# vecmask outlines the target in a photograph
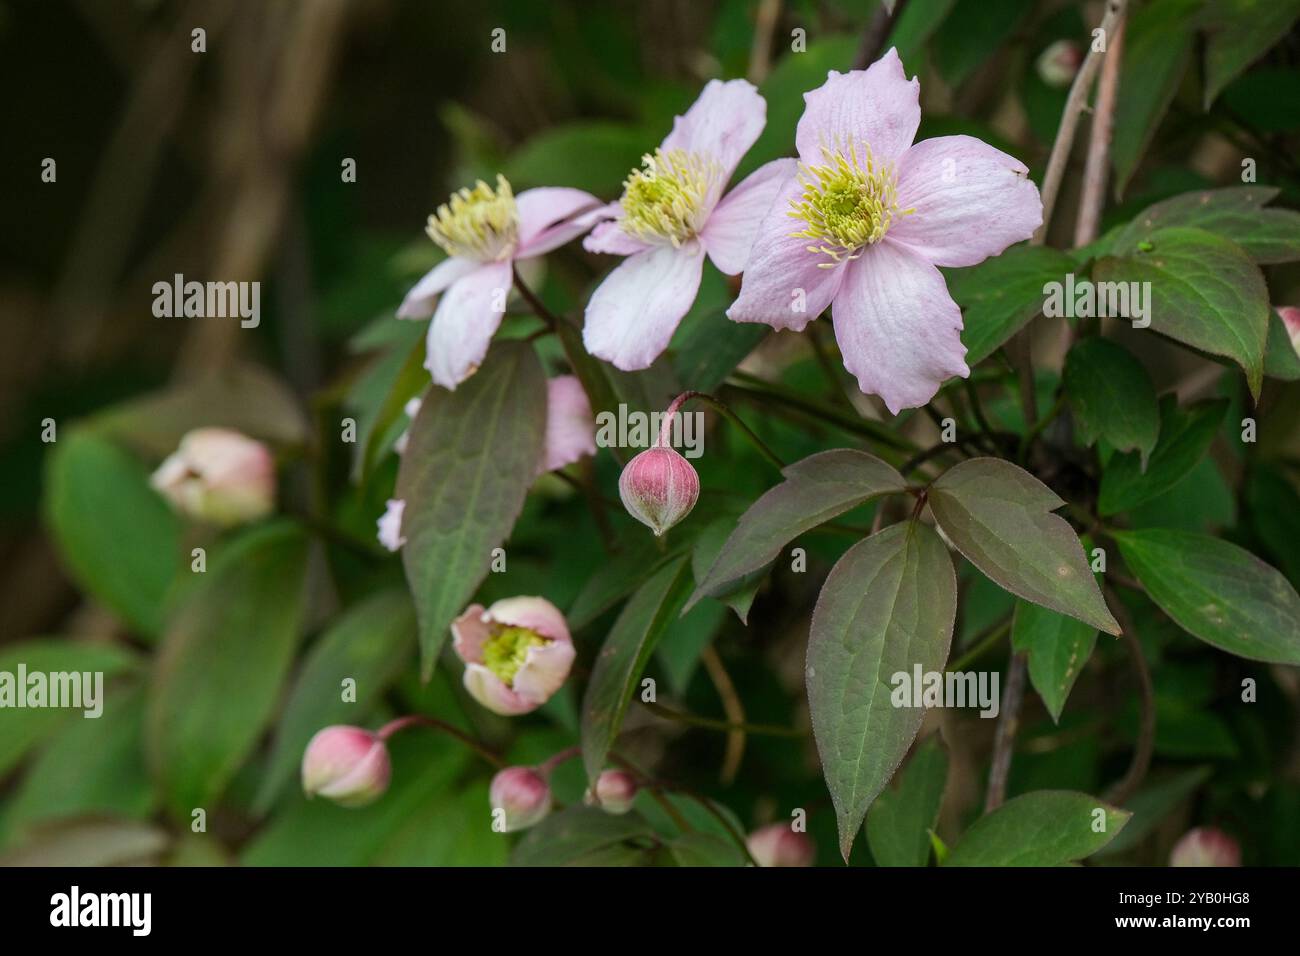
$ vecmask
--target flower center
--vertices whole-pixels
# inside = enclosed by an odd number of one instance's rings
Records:
[[[514,252],[518,236],[518,214],[515,200],[509,182],[498,173],[495,190],[480,179],[473,190],[463,187],[429,217],[426,230],[431,239],[445,250],[449,256],[484,262],[499,261],[508,257]]]
[[[893,167],[875,164],[869,147],[864,144],[860,150],[851,148],[848,153],[822,148],[824,165],[800,164],[798,177],[803,189],[802,194],[791,202],[790,216],[805,222],[806,228],[791,235],[812,240],[808,252],[827,255],[831,261],[817,264],[823,268],[832,268],[841,262],[857,258],[864,247],[879,241],[887,232],[895,215],[908,215],[914,210],[899,210],[896,201],[896,179]]]
[[[516,674],[525,661],[529,648],[544,646],[548,640],[530,629],[510,626],[501,629],[484,643],[482,651],[484,665],[507,685],[511,685]]]
[[[660,150],[642,157],[643,168],[632,172],[624,183],[622,228],[629,235],[644,242],[661,244],[667,242],[677,247],[695,237],[702,226],[708,196],[720,170],[714,159],[676,149],[666,152]]]

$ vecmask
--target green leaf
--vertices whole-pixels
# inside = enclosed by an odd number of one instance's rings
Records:
[[[1264,375],[1287,381],[1294,381],[1300,378],[1300,355],[1292,342],[1284,322],[1276,310],[1270,310],[1269,325],[1264,364]]]
[[[1180,409],[1175,394],[1163,396],[1160,405],[1160,436],[1144,470],[1140,455],[1132,452],[1114,456],[1107,462],[1101,484],[1098,506],[1101,516],[1109,516],[1132,508],[1166,493],[1189,473],[1207,451],[1222,422],[1227,404],[1226,400],[1208,400]]]
[[[1203,766],[1184,771],[1166,779],[1146,785],[1127,801],[1127,807],[1133,814],[1132,818],[1119,834],[1105,847],[1096,854],[1099,858],[1116,855],[1135,846],[1161,822],[1176,807],[1199,788],[1212,774],[1211,768]]]
[[[1286,574],[1293,584],[1300,584],[1300,495],[1282,471],[1269,466],[1258,466],[1248,476],[1245,487],[1245,496],[1251,519],[1251,526],[1269,554]]]
[[[716,834],[694,832],[683,834],[669,841],[668,848],[673,859],[680,867],[742,867],[746,865],[746,860],[734,842]]]
[[[868,453],[849,449],[835,449],[815,454],[782,469],[785,481],[766,492],[746,511],[689,601],[688,608],[704,597],[731,592],[745,577],[774,561],[786,544],[802,534],[863,503],[886,494],[904,492],[907,483],[894,468]]]
[[[951,851],[945,866],[1002,866],[1053,867],[1086,858],[1108,844],[1123,828],[1132,814],[1083,793],[1045,790],[1028,793],[1013,799],[975,822]]]
[[[1022,244],[1011,247],[1001,254],[968,269],[944,270],[950,294],[964,312],[962,343],[967,347],[966,362],[972,367],[993,353],[1030,320],[1041,313],[1044,303],[1044,287],[1047,283],[1064,281],[1064,276],[1077,268],[1070,256],[1058,250]]]
[[[618,616],[595,661],[582,705],[581,734],[583,760],[588,778],[593,781],[605,767],[606,758],[618,735],[624,715],[636,689],[636,683],[660,638],[675,620],[688,594],[691,581],[688,560],[683,555],[662,567],[635,592]]]
[[[931,487],[928,501],[938,524],[961,553],[990,579],[1018,597],[1070,616],[1114,635],[1121,630],[1108,610],[1090,570],[1079,539],[1067,521],[1052,512],[1066,503],[1036,478],[1011,463],[991,458],[974,458],[960,463],[943,474]]]
[[[1202,229],[1240,246],[1258,264],[1275,264],[1300,259],[1300,213],[1285,209],[1263,208],[1278,195],[1278,188],[1262,186],[1239,186],[1185,193],[1149,206],[1116,232],[1109,244],[1110,255],[1127,256],[1137,252],[1141,243],[1149,242],[1154,232],[1173,227],[1188,227]]]
[[[1012,630],[1012,645],[1018,650],[1028,652],[1028,671],[1031,682],[1057,724],[1066,700],[1079,674],[1093,653],[1097,638],[1096,628],[1032,603],[1017,602]]]
[[[734,522],[731,518],[723,517],[709,524],[696,539],[692,555],[692,571],[696,583],[703,582],[707,577],[708,570],[714,565],[729,535]],[[717,598],[733,610],[742,623],[747,623],[749,610],[766,573],[766,566],[740,578],[730,587],[717,593]]]
[[[1034,6],[1033,0],[957,0],[956,4],[933,37],[934,60],[946,83],[951,87],[959,87],[975,69],[996,53]]]
[[[1204,0],[1155,0],[1134,7],[1125,28],[1119,89],[1125,91],[1116,100],[1111,156],[1115,172],[1115,193],[1122,195],[1175,95],[1191,59],[1196,21],[1194,15]]]
[[[511,866],[570,866],[635,865],[646,857],[645,847],[655,835],[638,813],[612,815],[595,808],[575,806],[551,815],[525,833],[511,856]]]
[[[1213,0],[1207,34],[1204,105],[1208,109],[1223,88],[1281,39],[1300,12],[1300,0]]]
[[[674,368],[683,388],[708,392],[715,390],[765,338],[771,330],[763,324],[734,322],[727,319],[722,310],[691,326],[685,332],[674,359]]]
[[[424,367],[425,343],[421,323],[405,322],[401,326],[410,326],[416,334],[398,341],[368,367],[349,393],[347,408],[357,416],[357,451],[353,458],[352,476],[354,481],[364,480],[371,474],[382,453],[392,446],[406,425],[405,406],[410,399],[420,395],[429,387],[429,374]]]
[[[486,813],[490,805],[488,781],[479,780],[461,788],[450,789],[435,799],[422,801],[373,857],[373,863],[378,866],[469,867],[504,866],[508,859],[508,841],[491,827]]]
[[[534,186],[564,186],[582,189],[597,195],[618,195],[624,180],[633,169],[639,167],[641,156],[652,149],[660,137],[635,126],[607,121],[579,121],[553,127],[533,137],[516,150],[502,172],[517,191]]]
[[[1101,437],[1117,449],[1139,451],[1143,469],[1159,435],[1160,421],[1155,388],[1145,368],[1127,349],[1110,340],[1093,336],[1079,341],[1068,354],[1063,371],[1063,386],[1074,413],[1080,441],[1085,445],[1093,445]]]
[[[146,469],[130,454],[95,433],[75,430],[53,446],[46,479],[45,514],[63,559],[76,581],[145,636],[155,637],[162,628],[166,599],[180,562],[180,523],[165,501],[149,487]]]
[[[866,821],[866,831],[873,858],[878,865],[889,867],[921,867],[926,865],[932,848],[930,834],[937,822],[948,774],[948,760],[938,734],[933,734],[917,747],[911,758],[895,779],[895,785],[882,791],[870,808]]]
[[[1094,265],[1094,282],[1149,283],[1150,295],[1148,301],[1150,328],[1183,344],[1235,361],[1244,370],[1253,395],[1258,396],[1263,372],[1263,359],[1270,309],[1267,290],[1260,270],[1243,249],[1232,242],[1198,228],[1177,227],[1154,230],[1139,249],[1126,258],[1104,257]]]
[[[898,13],[888,39],[882,49],[887,51],[890,47],[894,47],[905,66],[905,74],[910,75],[917,73],[923,65],[923,51],[926,43],[949,14],[957,0],[931,0],[924,3],[910,3]],[[842,69],[847,67],[841,63]]]
[[[1222,650],[1247,659],[1300,665],[1300,597],[1282,574],[1239,546],[1205,535],[1174,530],[1146,529],[1113,533],[1125,561],[1157,606],[1189,633]]]
[[[482,367],[452,393],[436,387],[430,391],[410,429],[410,437],[398,475],[395,497],[407,502],[401,529],[406,541],[401,554],[418,614],[423,678],[430,676],[453,619],[463,611],[490,568],[491,551],[509,536],[542,458],[547,400],[545,376],[531,344],[505,341],[492,349]]]
[[[303,626],[308,543],[302,531],[284,521],[246,532],[218,555],[169,623],[151,681],[145,734],[150,762],[167,808],[179,819],[188,820],[193,808],[215,809],[212,804],[254,748],[274,710]]]
[[[807,653],[806,682],[813,729],[824,774],[835,807],[841,852],[846,861],[866,812],[893,775],[914,740],[924,716],[924,706],[895,706],[890,687],[899,672],[910,678],[915,665],[925,672],[942,671],[948,656],[956,607],[956,578],[946,547],[932,528],[913,520],[886,528],[850,548],[832,570],[823,587],[813,613]]]
[[[318,639],[305,659],[286,704],[276,732],[275,742],[255,803],[258,812],[266,811],[299,768],[308,741],[319,729],[334,724],[357,724],[366,717],[387,687],[411,657],[416,645],[415,613],[406,591],[393,589],[371,596],[346,612]],[[343,679],[355,680],[355,700],[343,700]]]
[[[652,573],[674,558],[686,553],[689,540],[673,537],[666,552],[659,549],[657,540],[649,536],[637,534],[623,541],[621,550],[598,567],[588,579],[565,615],[572,630],[584,629],[607,611],[630,594]]]

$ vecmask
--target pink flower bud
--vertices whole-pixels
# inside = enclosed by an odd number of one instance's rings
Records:
[[[1275,310],[1282,319],[1290,341],[1297,354],[1300,355],[1300,307],[1288,306],[1278,306]]]
[[[179,448],[162,463],[151,478],[151,483],[176,509],[193,518],[223,526],[231,526],[256,520],[270,513],[274,507],[275,485],[274,459],[266,446],[238,432],[222,428],[203,428],[189,432],[182,438]]]
[[[318,794],[346,807],[359,807],[375,801],[387,788],[391,773],[390,759],[384,742],[374,733],[353,726],[335,725],[322,729],[313,736],[304,753],[302,765],[302,782],[304,791],[308,797]]]
[[[787,823],[774,823],[756,830],[747,839],[747,846],[750,854],[761,867],[812,867],[815,857],[815,845],[807,833],[797,832]]]
[[[584,802],[590,806],[596,806],[608,813],[619,815],[626,813],[632,808],[638,788],[636,778],[630,773],[620,770],[605,770],[598,777],[593,787],[589,788],[584,797]]]
[[[698,475],[689,462],[674,450],[665,446],[654,446],[637,455],[625,467],[619,479],[620,496],[628,513],[653,530],[656,536],[661,535],[688,515],[696,503],[700,488]]]
[[[565,682],[576,655],[564,616],[553,604],[539,597],[514,597],[496,602],[486,610],[480,605],[472,605],[452,623],[453,647],[466,666],[463,679],[464,687],[480,704],[498,714],[510,716],[531,712],[547,701]]]
[[[385,512],[377,521],[378,530],[377,537],[380,543],[389,551],[396,552],[406,543],[406,539],[401,533],[401,527],[405,504],[405,500],[395,499],[388,499]]]
[[[1241,850],[1236,840],[1219,829],[1211,827],[1203,827],[1190,830],[1179,839],[1171,852],[1170,867],[1239,867],[1241,863]]]
[[[1039,56],[1036,66],[1040,78],[1050,87],[1061,88],[1068,86],[1073,80],[1083,60],[1083,54],[1076,42],[1066,39],[1061,39],[1049,45]]]
[[[503,832],[512,832],[529,828],[542,820],[549,814],[552,804],[552,795],[546,779],[535,768],[515,766],[503,769],[495,775],[491,782],[489,792],[490,805],[493,811],[494,827]]]

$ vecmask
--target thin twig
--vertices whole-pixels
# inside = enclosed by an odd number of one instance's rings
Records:
[[[735,730],[742,730],[746,733],[764,736],[795,737],[805,737],[804,732],[797,729],[764,724],[745,723],[738,725],[727,721],[703,717],[675,710],[660,704],[651,702],[642,702],[643,706],[652,713],[663,718],[687,725],[729,733]]]
[[[746,738],[743,728],[746,718],[744,709],[734,684],[714,647],[708,645],[701,654],[701,660],[721,700],[725,714],[734,728],[728,732],[723,764],[719,772],[720,783],[728,785],[733,782],[739,770],[744,753]]]
[[[879,6],[869,24],[854,58],[852,69],[862,70],[878,59],[887,40],[893,25],[901,15],[908,0],[896,0],[892,15],[884,2]]]
[[[1007,682],[1000,705],[1000,715],[996,731],[985,802],[985,814],[995,810],[1004,802],[1017,732],[1026,676],[1026,654],[1013,651],[1008,667]]]
[[[1090,134],[1083,181],[1083,189],[1076,219],[1074,243],[1076,247],[1086,246],[1097,238],[1102,210],[1104,206],[1117,95],[1121,69],[1125,22],[1122,6],[1112,35],[1108,34],[1109,40],[1107,53],[1098,85],[1098,93]]]
[[[1128,647],[1139,685],[1141,703],[1139,730],[1134,752],[1127,773],[1107,792],[1107,800],[1121,806],[1130,799],[1147,774],[1153,753],[1156,728],[1156,715],[1152,680],[1142,647],[1136,636],[1131,617],[1118,594],[1109,586],[1105,589],[1111,599],[1108,603],[1122,630],[1122,635]]]
[[[756,85],[761,84],[768,74],[771,61],[771,50],[774,33],[781,14],[781,0],[761,0],[757,11],[754,35],[751,50],[747,80]]]

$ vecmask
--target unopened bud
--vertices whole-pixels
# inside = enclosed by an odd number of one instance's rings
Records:
[[[353,726],[335,725],[320,730],[308,743],[302,762],[302,786],[308,798],[318,794],[346,807],[359,807],[375,801],[387,788],[391,773],[390,759],[385,743],[374,733]]]
[[[750,854],[758,865],[764,867],[811,867],[815,858],[815,846],[808,834],[794,831],[789,823],[773,823],[754,832],[747,838],[747,846]]]
[[[550,811],[553,797],[546,779],[535,768],[515,766],[503,769],[495,775],[490,785],[489,798],[492,809],[504,813],[504,832],[512,832],[529,828],[544,819]]]
[[[1218,828],[1202,827],[1190,830],[1179,839],[1171,852],[1170,867],[1239,867],[1241,863],[1241,851],[1238,842]]]
[[[1300,307],[1288,306],[1276,307],[1276,311],[1282,320],[1289,339],[1296,352],[1300,356]]]
[[[598,777],[594,785],[587,790],[583,801],[590,806],[596,806],[608,813],[620,815],[626,813],[632,808],[638,788],[636,778],[630,773],[620,770],[605,770]]]
[[[151,477],[151,484],[181,512],[196,519],[223,526],[231,526],[256,520],[270,513],[274,507],[275,471],[272,455],[265,445],[233,430],[221,428],[201,428],[187,433],[182,439],[178,449],[164,461]]]
[[[700,485],[697,473],[687,460],[670,447],[656,445],[635,456],[624,469],[619,480],[620,497],[627,511],[659,536],[687,516],[697,501]]]
[[[1083,60],[1083,54],[1077,43],[1068,39],[1061,39],[1049,45],[1039,56],[1036,66],[1040,78],[1050,87],[1061,88],[1068,86],[1073,80]]]

